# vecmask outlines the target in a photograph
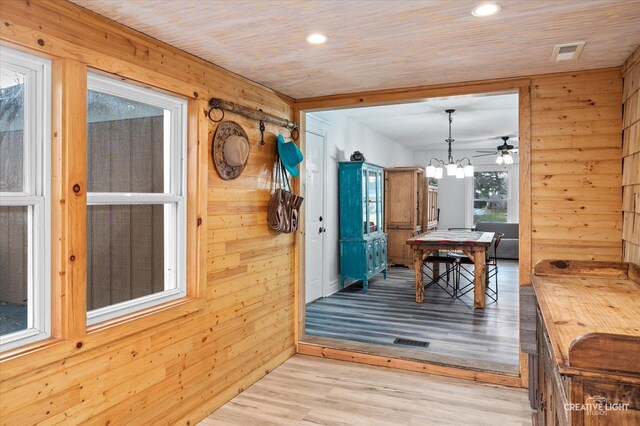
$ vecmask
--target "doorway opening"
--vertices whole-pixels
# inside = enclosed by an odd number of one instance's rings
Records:
[[[307,204],[305,214],[305,261],[304,272],[305,304],[300,341],[331,347],[517,376],[519,372],[519,213],[519,95],[516,91],[433,98],[411,103],[306,113],[305,174],[302,188]],[[492,260],[488,284],[484,308],[479,309],[474,302],[474,265],[454,260],[420,263],[425,285],[423,303],[416,303],[415,264],[408,238],[433,231],[445,232],[490,233],[494,235],[486,256]],[[474,170],[465,177],[446,176],[436,180],[426,165],[439,165],[438,158],[447,164],[448,109],[456,109],[452,116],[452,157],[462,166],[472,163]],[[343,233],[349,219],[344,210],[347,203],[344,195],[358,199],[363,252],[351,250]],[[365,156],[364,168],[379,168],[384,177],[378,189],[376,184],[368,186],[369,173],[358,172],[363,178],[351,188],[344,188],[351,156],[356,150]],[[367,274],[361,278],[343,272],[361,261]],[[498,234],[501,238],[497,248],[495,242]]]

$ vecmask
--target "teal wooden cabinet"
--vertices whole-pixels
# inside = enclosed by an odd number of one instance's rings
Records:
[[[383,171],[381,167],[369,163],[357,162],[339,162],[340,243],[340,290],[344,289],[345,280],[362,280],[364,292],[367,292],[369,279],[376,274],[383,272],[385,280],[387,272],[387,238],[383,231],[383,208],[384,204]]]

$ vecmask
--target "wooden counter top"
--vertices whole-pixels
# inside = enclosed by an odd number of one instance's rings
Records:
[[[543,261],[536,265],[532,281],[555,359],[562,374],[580,375],[587,371],[603,371],[640,376],[640,268],[633,264],[566,261]]]

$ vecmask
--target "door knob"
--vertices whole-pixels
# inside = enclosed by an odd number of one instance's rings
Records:
[[[326,228],[320,227],[319,229],[319,233],[321,233],[326,232]]]

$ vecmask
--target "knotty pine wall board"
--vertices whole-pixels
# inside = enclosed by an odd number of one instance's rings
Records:
[[[622,254],[622,200],[621,189],[622,181],[621,142],[622,115],[619,106],[622,99],[622,81],[618,69],[531,77],[531,144],[532,254],[533,264],[545,258],[559,258],[620,261]]]
[[[640,264],[640,47],[627,59],[623,67],[624,88],[623,93],[623,176],[622,180],[623,190],[623,241],[624,261]]]

